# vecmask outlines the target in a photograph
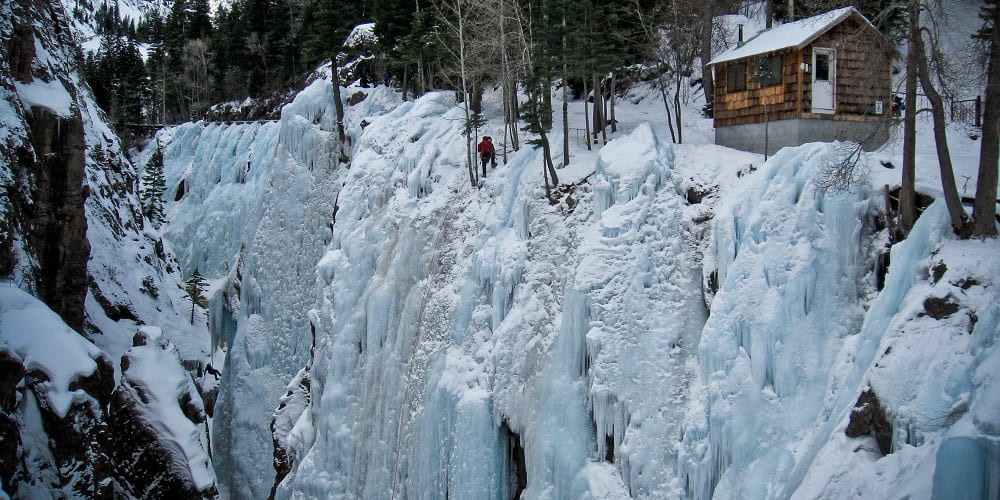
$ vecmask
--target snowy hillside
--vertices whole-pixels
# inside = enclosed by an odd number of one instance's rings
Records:
[[[927,209],[908,240],[893,247],[887,276],[877,263],[885,244],[881,185],[898,183],[898,171],[881,166],[880,160],[898,162],[898,143],[868,157],[871,183],[847,194],[818,191],[815,177],[837,148],[819,143],[785,150],[771,160],[707,144],[711,124],[689,115],[691,145],[672,145],[651,99],[619,103],[620,134],[594,153],[574,142],[572,163],[558,172],[567,189],[556,206],[544,200],[539,152],[525,147],[487,175],[481,190],[468,187],[458,109],[448,95],[432,93],[407,103],[385,88],[347,90],[367,97],[346,111],[352,163],[335,164],[330,83],[320,79],[298,96],[275,124],[186,124],[163,133],[172,221],[165,230],[186,268],[197,267],[214,281],[213,329],[228,347],[219,418],[215,424],[216,464],[229,496],[265,496],[272,486],[270,430],[276,442],[277,498],[510,498],[629,497],[759,498],[867,496],[929,498],[934,490],[991,495],[996,460],[998,299],[993,281],[1000,273],[996,241],[961,242],[951,238],[940,202]],[[920,141],[919,189],[934,195],[937,176],[930,141]],[[974,174],[976,142],[954,131],[960,175]],[[495,96],[487,99],[487,117],[501,113]],[[485,132],[501,137],[495,118]],[[582,120],[578,102],[570,119]]]
[[[0,178],[4,188],[0,203],[0,278],[9,290],[0,304],[0,352],[8,363],[4,371],[3,443],[5,452],[2,473],[4,491],[16,497],[134,495],[141,488],[162,486],[177,478],[178,492],[191,484],[180,471],[197,452],[159,432],[158,412],[142,413],[143,399],[121,393],[122,359],[142,324],[161,327],[164,345],[175,346],[176,355],[162,359],[162,368],[176,370],[189,384],[194,376],[201,377],[210,351],[206,324],[187,321],[191,303],[184,291],[179,268],[158,233],[141,214],[136,172],[79,74],[76,53],[61,5],[44,2],[18,2],[0,7],[3,55],[0,59],[2,141],[0,145]],[[123,470],[109,457],[114,453],[137,455],[156,452],[163,462],[152,469]],[[141,441],[131,441],[114,419],[130,419],[130,429],[147,432]],[[210,493],[214,481],[211,470],[190,492]],[[205,419],[199,400],[199,412],[186,412],[187,418]],[[162,408],[182,404],[171,398]],[[204,454],[208,441],[198,442]]]
[[[154,12],[165,18],[169,10],[171,3],[166,0],[61,0],[61,4],[65,10],[75,37],[79,47],[87,53],[96,53],[100,47],[101,41],[96,13],[100,10],[117,11],[120,19],[123,24],[137,27]]]

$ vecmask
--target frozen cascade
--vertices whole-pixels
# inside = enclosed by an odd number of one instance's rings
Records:
[[[865,277],[858,264],[870,244],[861,236],[870,232],[874,211],[867,190],[836,196],[817,191],[811,179],[827,157],[828,145],[815,145],[781,151],[771,159],[760,174],[748,184],[743,194],[718,210],[711,235],[720,286],[699,345],[700,368],[693,395],[700,400],[689,409],[679,467],[689,495],[696,498],[723,497],[774,497],[809,447],[798,449],[789,437],[809,443],[802,437],[830,416],[824,400],[826,379],[838,368],[836,352],[859,329],[864,312],[860,304],[858,284]]]
[[[586,305],[584,311],[589,387],[588,401],[597,431],[597,458],[614,462],[631,496],[662,498],[680,495],[674,470],[679,434],[692,371],[690,359],[706,317],[699,284],[701,280],[697,257],[689,250],[697,239],[683,213],[683,198],[672,178],[674,152],[648,126],[641,126],[629,136],[613,142],[602,150],[596,172],[594,224],[585,230],[573,286],[585,293]],[[575,296],[568,293],[563,314],[578,314]]]
[[[958,484],[959,469],[933,465],[965,450],[990,458],[996,427],[991,366],[996,366],[997,297],[967,305],[968,313],[956,314],[948,341],[935,338],[917,306],[927,297],[963,296],[961,285],[992,290],[995,264],[977,273],[949,261],[945,278],[931,287],[928,270],[944,236],[946,213],[932,205],[906,242],[895,246],[885,290],[875,298],[870,262],[877,246],[873,226],[881,197],[868,190],[834,196],[818,192],[811,179],[832,148],[816,144],[783,151],[717,203],[712,223],[696,223],[685,195],[691,151],[663,142],[653,127],[641,125],[608,144],[589,165],[574,164],[576,207],[549,205],[542,195],[539,151],[524,148],[488,175],[480,189],[469,188],[460,133],[461,111],[446,93],[431,93],[408,103],[384,88],[366,91],[367,99],[347,109],[346,128],[352,147],[352,168],[327,168],[334,160],[329,83],[321,78],[284,109],[279,123],[252,125],[187,124],[164,134],[168,151],[177,140],[188,145],[167,155],[172,187],[187,179],[168,231],[184,262],[214,279],[213,313],[216,330],[232,333],[215,434],[219,476],[230,496],[264,496],[271,485],[269,415],[280,400],[286,406],[276,425],[292,469],[275,491],[277,498],[603,498],[816,497],[832,490],[843,497],[870,490],[889,494],[909,481],[916,492]],[[894,454],[881,458],[868,475],[856,471],[873,460],[865,438],[845,438],[843,429],[857,394],[867,386],[879,394],[894,425]],[[917,360],[940,374],[936,386],[904,378],[910,336],[964,354],[935,365],[937,358]],[[717,271],[719,289],[707,311],[701,276]],[[240,146],[219,149],[217,136],[228,132]],[[218,223],[220,230],[198,232],[201,219]],[[195,238],[216,239],[225,249],[197,245]],[[842,486],[847,473],[867,490]],[[310,329],[315,331],[315,356],[309,362]]]
[[[797,498],[814,498],[821,493],[844,496],[863,491],[876,497],[927,497],[929,491],[933,498],[1000,498],[997,482],[997,438],[1000,434],[1000,402],[996,367],[1000,365],[1000,291],[997,287],[1000,265],[997,259],[983,259],[996,248],[996,240],[955,240],[951,234],[949,218],[943,201],[936,201],[922,214],[906,240],[894,246],[885,288],[868,309],[859,334],[851,338],[838,355],[842,369],[831,381],[823,411],[830,416],[819,428],[808,460],[813,466],[800,465],[786,487]],[[881,458],[869,471],[864,467],[880,457],[871,445],[844,444],[843,429],[855,396],[868,386],[875,391],[893,424],[892,454]],[[956,301],[958,312],[935,319],[926,312],[928,302],[938,297]],[[836,481],[837,477],[860,469],[848,486]]]
[[[299,93],[293,102],[283,108],[281,121],[244,124],[190,123],[162,132],[158,138],[163,146],[167,190],[169,222],[164,231],[188,274],[196,269],[212,282],[211,301],[213,341],[228,348],[213,435],[215,465],[221,478],[220,487],[233,497],[256,498],[266,497],[274,476],[271,466],[272,441],[269,429],[272,411],[287,384],[309,358],[311,339],[306,313],[315,303],[315,267],[331,237],[331,218],[342,182],[343,170],[337,167],[335,120],[330,82],[320,78]],[[378,112],[377,104],[363,107]]]

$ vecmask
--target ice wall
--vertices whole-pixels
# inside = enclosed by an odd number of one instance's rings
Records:
[[[293,376],[309,359],[312,338],[306,312],[314,306],[315,266],[330,239],[336,203],[347,168],[338,164],[332,89],[328,80],[317,79],[283,109],[280,121],[249,123],[188,123],[163,132],[157,137],[163,145],[169,222],[164,230],[187,275],[196,269],[211,282],[211,317],[214,343],[225,346],[225,361],[213,437],[214,458],[222,490],[232,497],[265,498],[275,477],[271,465],[272,441],[269,426],[273,410]]]
[[[277,491],[278,498],[511,498],[562,498],[595,495],[656,497],[680,491],[671,468],[686,385],[692,372],[684,345],[695,346],[704,317],[697,260],[690,251],[692,237],[679,209],[683,202],[670,178],[672,151],[647,126],[609,146],[597,164],[595,180],[581,184],[577,209],[549,205],[542,196],[539,152],[527,148],[512,155],[509,164],[489,173],[481,190],[469,189],[456,120],[459,112],[443,94],[430,94],[381,116],[372,116],[364,130],[356,129],[353,165],[342,190],[331,243],[316,269],[320,277],[319,306],[311,316],[319,338],[311,378],[311,405],[288,434],[299,461]]]
[[[829,157],[829,146],[817,144],[781,151],[715,214],[710,246],[718,271],[719,292],[715,297],[698,347],[699,367],[683,434],[683,446],[678,466],[687,494],[696,498],[767,498],[781,495],[796,467],[827,437],[818,438],[835,409],[828,395],[841,393],[847,388],[827,386],[843,368],[836,356],[844,344],[853,342],[863,318],[860,294],[867,270],[864,262],[871,245],[867,235],[871,234],[875,212],[866,189],[838,195],[818,191],[812,179]]]
[[[997,438],[1000,434],[1000,399],[997,395],[998,340],[1000,336],[1000,293],[996,286],[996,276],[1000,276],[996,239],[962,241],[954,239],[944,202],[937,201],[922,214],[907,239],[893,247],[886,286],[867,311],[860,333],[838,353],[843,367],[834,389],[841,386],[827,430],[831,432],[817,436],[824,441],[808,471],[799,471],[795,478],[804,477],[794,496],[798,498],[853,495],[862,492],[875,497],[950,498],[1000,498]],[[855,395],[867,388],[877,395],[892,427],[890,454],[883,457],[871,436],[848,440],[843,434]],[[837,478],[851,476],[849,483]]]
[[[460,126],[463,114],[449,95],[435,92],[406,103],[383,87],[347,110],[351,168],[331,167],[335,154],[328,82],[319,79],[284,110],[280,123],[250,125],[187,124],[173,131],[167,156],[170,186],[191,180],[172,210],[171,235],[183,261],[213,278],[218,292],[213,321],[229,348],[215,435],[220,484],[233,497],[266,495],[272,477],[268,426],[273,408],[282,401],[275,429],[291,470],[275,491],[277,498],[769,498],[911,494],[916,498],[966,485],[969,495],[992,494],[997,398],[991,368],[996,365],[997,298],[992,283],[996,262],[977,270],[964,255],[991,255],[996,245],[966,248],[948,242],[944,212],[932,206],[906,241],[895,247],[884,291],[875,290],[874,257],[882,245],[876,224],[882,196],[865,187],[843,194],[820,193],[812,180],[836,149],[820,143],[782,151],[759,169],[719,169],[694,184],[726,191],[705,204],[687,199],[694,172],[716,157],[691,161],[701,150],[669,146],[651,126],[640,126],[562,172],[576,202],[551,204],[543,197],[540,152],[527,148],[511,153],[507,164],[489,172],[481,188],[469,187]],[[848,438],[843,433],[861,390],[877,392],[893,424],[893,453],[882,458],[870,437]],[[938,299],[959,304],[958,311],[930,322]],[[719,287],[706,307],[701,283],[712,272]],[[912,366],[930,366],[935,383],[913,375]],[[960,454],[985,467],[950,466]],[[312,331],[316,339],[314,357],[308,358]],[[947,341],[934,336],[947,325]]]
[[[677,440],[692,373],[691,362],[707,313],[701,298],[697,235],[684,210],[685,201],[674,177],[674,151],[647,126],[642,126],[630,135],[613,142],[601,150],[594,183],[594,223],[584,228],[572,287],[586,295],[567,294],[563,316],[579,325],[577,371],[588,374],[588,404],[596,429],[597,459],[613,463],[631,496],[663,499],[679,495],[676,472]],[[574,305],[582,299],[584,307]]]

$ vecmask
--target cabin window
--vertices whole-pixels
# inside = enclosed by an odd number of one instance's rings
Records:
[[[727,91],[730,92],[745,90],[746,88],[746,67],[744,63],[734,63],[727,66]]]
[[[769,79],[765,79],[762,83],[763,86],[770,86],[782,84],[782,55],[773,55],[765,59],[766,65],[769,69]]]
[[[758,84],[762,87],[767,87],[781,84],[782,80],[782,57],[779,55],[763,56],[758,59],[754,69],[754,73],[750,80]]]

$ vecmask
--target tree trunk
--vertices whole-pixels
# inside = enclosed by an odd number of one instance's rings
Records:
[[[899,195],[900,237],[905,237],[912,227],[915,221],[915,170],[916,116],[917,66],[914,47],[919,36],[919,0],[908,0],[908,44],[910,48],[907,53],[906,64],[904,107],[903,161],[900,193]]]
[[[546,134],[543,130],[541,133],[541,140],[543,148],[544,164],[548,173],[548,177],[551,181],[553,186],[558,186],[559,182],[558,176],[554,167],[554,163],[552,159],[551,148]]]
[[[610,115],[609,113],[611,129],[612,133],[617,132],[616,117],[615,118],[616,83],[616,73],[612,72],[611,80],[611,84],[609,96],[610,106]]]
[[[563,133],[563,166],[569,165],[570,161],[569,150],[569,137],[568,114],[568,97],[567,93],[568,81],[564,83],[562,93],[563,100],[562,107]]]
[[[408,75],[408,66],[404,64],[403,73],[402,83],[401,90],[401,97],[403,101],[407,100]]]
[[[677,127],[677,135],[678,143],[683,143],[682,128],[681,103],[681,98],[680,100],[682,81],[679,73],[676,78],[675,85],[674,105],[675,109],[675,119]]]
[[[592,141],[590,137],[590,119],[589,112],[587,104],[588,94],[587,84],[587,80],[585,77],[583,80],[583,105],[585,113],[585,118],[584,122],[585,128],[585,139],[587,143],[587,147],[588,151],[592,150]]]
[[[334,102],[336,113],[336,123],[339,142],[339,162],[346,163],[350,160],[346,152],[346,135],[344,129],[343,121],[345,112],[341,96],[339,74],[339,68],[336,62],[336,58],[334,58],[331,67],[332,87],[334,96]]]
[[[1000,5],[994,5],[992,19],[992,34],[989,46],[989,56],[986,93],[984,104],[981,145],[981,152],[973,214],[973,236],[996,236],[996,210],[998,163],[1000,156]]]
[[[472,82],[472,87],[469,105],[473,114],[477,114],[478,115],[482,113],[482,103],[483,87],[481,82],[477,79]]]
[[[595,74],[594,78],[593,105],[593,129],[592,131],[596,140],[599,132],[604,129],[603,105],[601,92],[600,87],[599,77]]]
[[[671,139],[674,144],[678,143],[673,124],[673,120],[672,116],[671,109],[665,89],[661,85],[660,90],[662,99],[666,110],[668,127],[671,134]]]
[[[519,106],[517,88],[517,83],[512,78],[512,84],[510,92],[510,101],[511,123],[510,131],[512,140],[512,148],[515,152],[519,150],[519,134],[517,125],[519,121],[519,117],[520,113]]]
[[[702,65],[702,86],[706,105],[713,106],[714,98],[714,82],[711,69],[707,64],[712,58],[712,37],[714,30],[713,12],[710,11],[710,15],[706,16],[708,20],[703,20],[706,24],[704,25],[700,39],[700,57]]]
[[[915,53],[918,70],[918,77],[924,92],[931,104],[933,123],[933,130],[940,170],[944,196],[954,231],[962,238],[967,238],[966,217],[954,178],[953,168],[946,135],[946,121],[943,100],[935,88],[928,69],[927,57],[922,37],[918,34],[915,47],[909,49]]]
[[[569,165],[570,161],[569,154],[569,137],[568,114],[568,94],[567,90],[569,83],[568,69],[566,51],[567,53],[566,26],[566,19],[563,15],[562,20],[563,35],[561,39],[562,45],[562,71],[563,75],[562,96],[563,143],[563,166]]]

